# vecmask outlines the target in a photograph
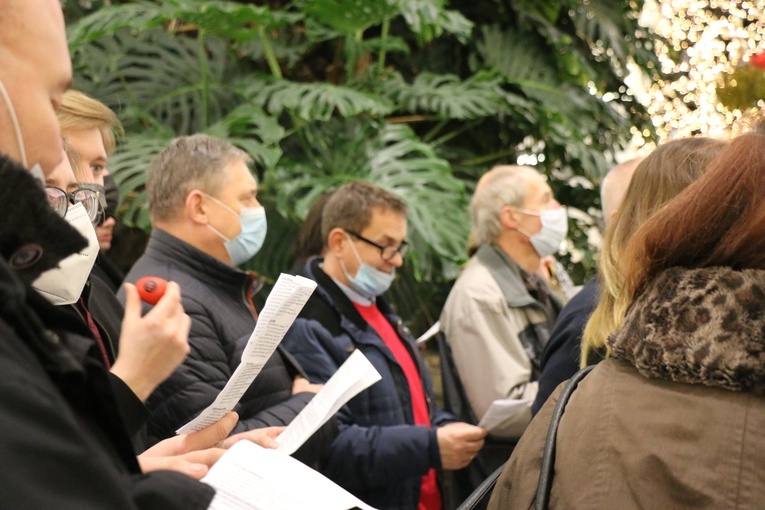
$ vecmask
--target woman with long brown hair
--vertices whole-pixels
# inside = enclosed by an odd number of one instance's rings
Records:
[[[627,311],[619,328],[608,339],[611,357],[596,366],[575,390],[559,423],[550,508],[696,508],[759,508],[765,499],[765,483],[761,462],[765,449],[765,438],[759,429],[765,420],[765,202],[765,134],[756,131],[736,138],[720,152],[704,175],[640,226],[623,251],[624,282],[615,298],[616,307],[625,305]],[[529,508],[534,499],[543,447],[559,390],[546,403],[517,446],[493,496],[490,508]]]

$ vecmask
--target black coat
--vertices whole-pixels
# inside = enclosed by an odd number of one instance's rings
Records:
[[[156,276],[180,284],[184,310],[192,319],[189,341],[192,350],[183,363],[148,399],[147,405],[152,413],[148,426],[150,443],[172,436],[175,430],[189,421],[212,403],[241,361],[242,352],[256,324],[256,318],[249,302],[259,283],[252,275],[223,263],[162,230],[154,229],[145,253],[136,263],[124,281],[133,283],[144,276]],[[234,433],[262,427],[288,425],[312,398],[313,393],[291,394],[294,377],[303,373],[293,357],[278,347],[235,408],[240,417]],[[334,422],[329,422],[294,456],[310,465],[316,465],[323,449],[334,438]],[[124,303],[124,292],[120,290],[119,297]],[[151,305],[145,305],[146,312]]]
[[[8,207],[0,219],[0,370],[4,376],[0,380],[0,455],[5,467],[0,475],[0,508],[37,508],[76,509],[90,508],[135,509],[206,508],[213,495],[212,488],[177,473],[161,472],[142,475],[96,346],[85,324],[66,307],[55,307],[28,286],[40,273],[55,266],[62,258],[84,247],[86,241],[50,208],[44,194],[24,169],[0,156],[0,202]]]
[[[592,278],[567,304],[561,311],[556,322],[555,327],[543,352],[538,392],[532,407],[532,415],[536,414],[558,385],[572,377],[580,368],[582,334],[587,322],[597,305],[598,297],[598,284],[596,278]],[[593,353],[590,365],[594,364],[603,358]]]

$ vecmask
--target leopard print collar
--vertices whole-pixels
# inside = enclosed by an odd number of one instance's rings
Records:
[[[632,363],[643,376],[685,383],[714,386],[736,391],[750,391],[765,395],[765,271],[757,270],[735,271],[729,268],[716,267],[701,269],[672,268],[659,275],[635,302],[628,312],[622,327],[609,337],[612,357]]]

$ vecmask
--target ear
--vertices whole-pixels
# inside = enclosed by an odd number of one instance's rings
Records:
[[[344,230],[338,227],[331,230],[328,236],[327,241],[327,249],[329,253],[331,253],[337,257],[337,256],[342,254],[345,244],[347,241],[347,235]]]
[[[188,193],[185,202],[185,211],[186,217],[190,219],[193,223],[206,224],[209,222],[207,212],[207,205],[203,199],[204,198],[201,191],[196,189]]]
[[[500,221],[502,225],[506,228],[511,229],[517,229],[519,225],[519,215],[521,214],[516,211],[510,206],[503,206],[503,207],[500,213]]]

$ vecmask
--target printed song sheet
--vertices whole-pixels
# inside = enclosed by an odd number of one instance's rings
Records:
[[[381,379],[381,376],[361,351],[355,350],[324,386],[281,434],[276,439],[280,444],[278,449],[289,455],[293,453],[315,432],[348,401],[356,395]]]
[[[227,451],[202,480],[216,489],[216,494],[209,507],[210,510],[346,510],[357,508],[363,510],[375,510],[316,471],[278,450],[265,449],[249,441],[239,441]]]
[[[177,430],[177,434],[185,434],[200,430],[216,422],[228,412],[232,410],[257,376],[278,345],[316,287],[316,282],[303,277],[281,274],[270,294],[263,309],[259,315],[256,326],[248,341],[243,353],[241,362],[221,392],[212,404],[193,420]]]

